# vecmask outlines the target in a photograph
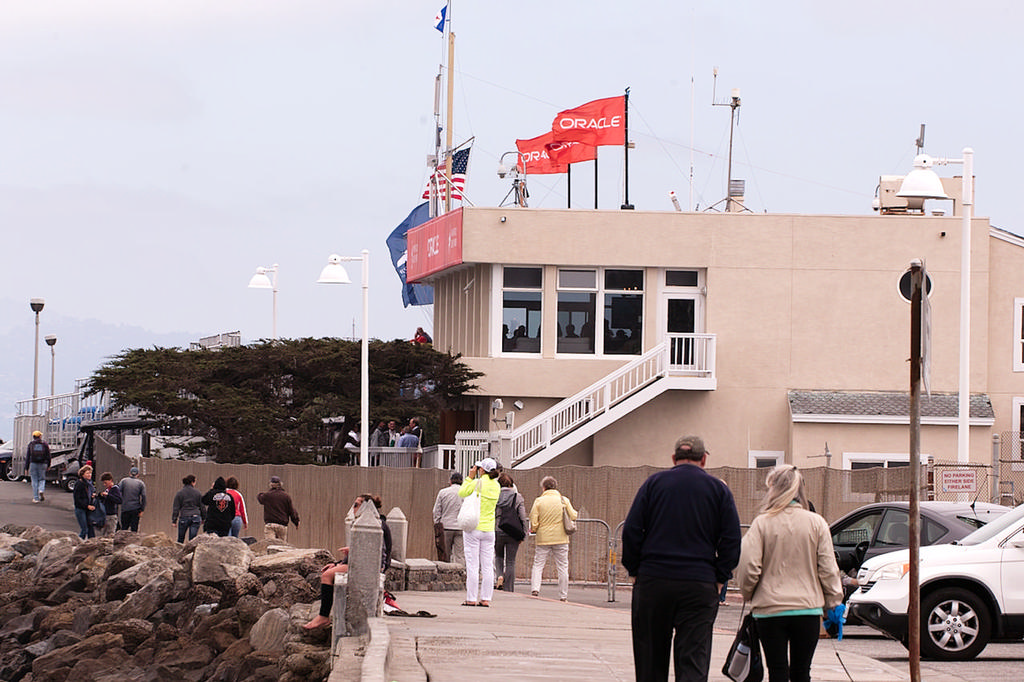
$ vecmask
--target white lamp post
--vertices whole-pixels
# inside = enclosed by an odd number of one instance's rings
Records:
[[[35,314],[35,336],[34,359],[33,401],[33,414],[37,413],[37,405],[35,400],[38,396],[38,369],[39,347],[39,331],[40,321],[39,314],[44,307],[45,301],[41,298],[32,298],[30,301],[30,308]]]
[[[361,380],[360,393],[361,400],[360,413],[360,466],[366,467],[369,463],[368,453],[369,425],[369,374],[368,351],[368,320],[369,306],[368,289],[369,251],[364,249],[361,256],[355,257],[340,256],[336,254],[330,255],[328,263],[323,269],[317,282],[323,284],[349,284],[351,281],[341,262],[361,261],[362,281],[363,328],[362,333],[360,371]]]
[[[970,349],[971,245],[971,224],[973,209],[973,148],[963,148],[961,159],[935,158],[922,154],[915,158],[913,171],[906,176],[897,196],[907,197],[948,199],[936,174],[930,168],[934,165],[958,164],[963,166],[961,209],[962,219],[962,233],[960,270],[961,278],[959,332],[958,433],[957,455],[959,463],[967,463],[969,459]]]
[[[54,335],[48,335],[44,337],[45,342],[51,349],[51,372],[50,393],[51,397],[55,395],[55,345],[57,341],[57,337]]]
[[[277,332],[276,328],[277,316],[277,306],[276,302],[278,289],[277,285],[278,271],[278,263],[268,267],[258,267],[255,273],[250,280],[247,288],[266,289],[272,289],[272,295],[273,314],[272,323],[272,337],[275,342],[277,339]],[[267,273],[271,273],[274,278],[270,278]]]

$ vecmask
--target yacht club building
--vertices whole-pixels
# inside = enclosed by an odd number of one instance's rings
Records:
[[[923,398],[921,452],[940,461],[956,461],[961,217],[902,212],[858,216],[461,207],[409,231],[407,278],[434,286],[434,347],[458,354],[483,375],[473,411],[473,429],[498,432],[504,464],[526,468],[544,465],[667,465],[675,438],[687,432],[704,436],[715,466],[753,467],[785,462],[822,467],[827,442],[832,467],[897,466],[908,463],[910,306],[907,272],[913,259],[924,261],[930,284],[931,328],[930,395]],[[970,461],[991,462],[993,435],[1012,441],[1018,458],[1024,396],[1024,239],[975,217],[971,239]]]

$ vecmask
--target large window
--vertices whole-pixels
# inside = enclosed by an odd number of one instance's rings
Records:
[[[643,290],[643,270],[632,270],[610,269],[604,271],[604,354],[630,354],[637,355],[642,352]]]
[[[540,353],[540,337],[542,306],[542,268],[506,267],[503,272],[502,350],[506,352],[525,353]]]
[[[557,353],[582,353],[593,354],[595,350],[595,330],[597,283],[597,271],[591,270],[560,269],[558,274],[557,316],[558,330]]]

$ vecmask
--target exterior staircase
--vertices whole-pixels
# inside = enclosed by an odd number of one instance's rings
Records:
[[[670,334],[662,343],[574,395],[563,400],[519,427],[498,434],[503,456],[507,453],[514,469],[527,469],[541,466],[662,393],[671,390],[715,390],[717,386],[715,367],[715,334]]]

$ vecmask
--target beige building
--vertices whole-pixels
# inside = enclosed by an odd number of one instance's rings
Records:
[[[920,452],[939,461],[957,461],[961,217],[917,214],[833,216],[466,207],[409,231],[409,278],[435,287],[434,338],[436,348],[462,354],[469,365],[484,373],[474,414],[476,430],[500,431],[501,459],[523,469],[547,464],[616,465],[668,464],[674,438],[692,432],[704,435],[716,466],[752,467],[784,462],[849,469],[872,465],[899,466],[908,463],[910,306],[900,287],[913,259],[924,260],[931,285],[931,396],[924,399]],[[1024,239],[976,218],[972,221],[970,461],[990,463],[994,434],[1013,441],[1018,456],[1024,398]]]

